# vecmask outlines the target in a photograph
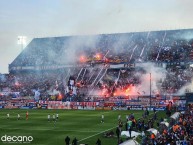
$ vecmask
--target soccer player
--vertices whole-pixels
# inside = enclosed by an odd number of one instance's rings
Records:
[[[18,116],[17,120],[20,120],[20,114],[18,112]]]
[[[104,115],[102,113],[101,119],[101,123],[104,123]]]
[[[26,120],[28,120],[28,115],[29,115],[27,110],[26,115]]]
[[[53,114],[53,121],[56,121],[55,114]]]
[[[59,114],[57,112],[56,116],[56,120],[60,119],[59,118]]]
[[[56,127],[56,117],[54,113],[53,116],[54,128]]]
[[[48,114],[48,120],[50,123],[50,114]]]
[[[7,113],[7,119],[11,118],[10,117],[9,113]]]

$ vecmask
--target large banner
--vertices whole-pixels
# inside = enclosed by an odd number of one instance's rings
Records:
[[[99,102],[70,102],[66,101],[68,102],[56,101],[39,101],[39,102],[41,105],[46,104],[47,104],[47,108],[50,109],[75,109],[82,108],[84,109],[89,108],[93,108],[97,106],[98,106]]]

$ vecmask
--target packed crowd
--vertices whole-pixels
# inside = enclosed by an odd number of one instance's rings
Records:
[[[120,118],[119,116],[118,119],[118,126],[115,131],[116,132],[111,131],[104,134],[106,138],[107,137],[110,137],[115,136],[115,134],[116,133],[116,136],[118,140],[118,144],[120,144],[123,142],[123,138],[121,136],[121,132],[125,130],[129,132],[128,140],[133,138],[132,133],[133,131],[140,132],[140,133],[142,137],[140,140],[142,145],[169,145],[167,144],[174,145],[192,145],[193,143],[193,122],[192,120],[193,112],[190,108],[185,111],[181,112],[182,113],[177,112],[177,113],[181,114],[173,118],[171,115],[171,111],[168,115],[168,108],[167,108],[165,113],[169,116],[164,118],[159,116],[156,110],[155,109],[153,114],[149,114],[149,112],[146,108],[143,115],[140,119],[136,119],[134,114],[130,114],[130,115],[126,117],[127,120],[125,124],[125,128],[124,129],[124,124]],[[167,120],[168,121],[170,122],[166,124]]]
[[[181,88],[187,84],[190,84],[192,80],[191,80],[193,76],[193,71],[192,67],[188,67],[184,69],[180,69],[176,67],[172,67],[167,69],[167,73],[166,77],[162,83],[162,86],[163,90],[167,92],[168,93],[172,93],[170,94],[178,92]],[[186,92],[190,91],[187,88]]]
[[[122,69],[124,70],[116,69],[103,68],[95,67],[89,68],[76,68],[53,71],[29,72],[26,73],[12,74],[3,75],[5,76],[4,80],[0,80],[0,92],[5,91],[18,92],[22,96],[34,96],[35,91],[39,91],[41,95],[41,99],[45,100],[52,97],[51,96],[57,100],[57,97],[53,97],[60,93],[64,99],[68,94],[68,98],[73,95],[77,97],[87,98],[91,96],[101,96],[106,97],[117,96],[121,96],[128,95],[132,88],[140,86],[143,80],[141,76],[145,74],[145,70],[137,68],[133,69]],[[174,94],[178,92],[184,86],[191,83],[193,69],[190,67],[183,68],[183,69],[175,67],[168,67],[166,73],[165,78],[161,78],[160,82],[155,82],[157,86],[158,91],[161,95],[170,94]],[[74,79],[74,83],[73,87],[69,87],[69,79],[73,77]],[[142,89],[137,92],[136,90],[135,94],[144,95],[145,93]],[[152,95],[156,95],[153,92]]]

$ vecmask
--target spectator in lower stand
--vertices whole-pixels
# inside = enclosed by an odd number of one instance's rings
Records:
[[[136,121],[134,117],[132,120],[132,125],[133,131],[136,126]]]
[[[140,119],[139,119],[137,123],[137,127],[140,132],[142,129],[142,123]]]
[[[147,124],[144,124],[144,129],[145,131],[149,129]]]
[[[153,118],[155,120],[157,120],[157,113],[155,111]]]
[[[65,141],[66,145],[69,145],[70,143],[70,138],[67,136],[65,139]]]
[[[136,118],[134,116],[134,113],[131,113],[130,118],[132,119]]]
[[[128,122],[127,123],[127,128],[128,126],[127,130],[129,131],[129,133],[131,139],[132,126],[132,122],[130,118]]]
[[[147,145],[147,137],[145,135],[142,137],[142,141],[141,144],[143,145]]]
[[[96,143],[96,145],[103,145],[101,143],[101,139],[100,141],[99,137]]]
[[[151,135],[151,141],[153,145],[154,145],[155,141],[155,134],[153,132]]]
[[[148,128],[151,128],[151,123],[152,125],[151,119],[149,119],[148,124]]]
[[[78,140],[75,138],[77,137],[75,137],[72,142],[72,145],[78,145]]]
[[[146,114],[148,117],[149,113],[148,108],[146,108]]]
[[[143,119],[147,118],[146,117],[146,111],[144,111],[144,113],[142,115]]]
[[[119,144],[120,134],[120,130],[118,126],[116,129],[116,133],[118,141]]]
[[[144,127],[145,124],[143,119],[141,122],[141,126],[144,131],[145,125]]]
[[[123,143],[122,137],[119,142],[119,144]]]
[[[153,110],[155,114],[156,112],[156,107],[153,107]]]
[[[164,121],[164,120],[161,116],[160,121],[160,122]]]
[[[118,125],[120,132],[122,131],[123,123],[124,122],[120,121],[119,120]]]
[[[125,124],[125,130],[128,131],[128,123],[126,123],[130,120],[127,120]]]

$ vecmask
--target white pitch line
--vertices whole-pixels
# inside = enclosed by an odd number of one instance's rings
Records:
[[[89,138],[93,137],[102,133],[110,130],[115,128],[116,127],[112,127],[112,128],[105,130],[101,132],[95,134],[82,139],[77,142],[80,142]]]

